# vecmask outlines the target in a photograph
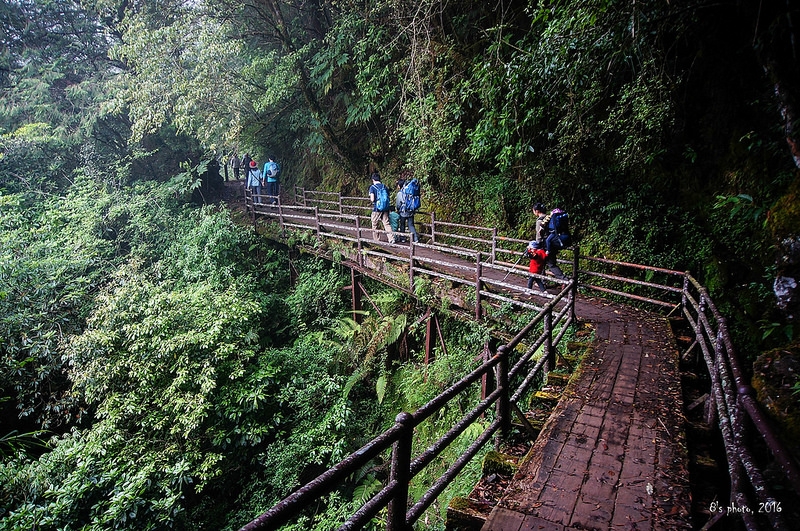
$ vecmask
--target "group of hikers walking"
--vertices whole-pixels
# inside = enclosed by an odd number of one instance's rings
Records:
[[[536,203],[532,209],[537,218],[535,228],[535,239],[530,242],[523,255],[530,259],[529,270],[531,274],[528,279],[527,288],[531,290],[535,281],[539,290],[544,292],[546,288],[542,278],[534,275],[543,275],[545,267],[551,272],[554,277],[562,280],[566,278],[557,263],[558,250],[571,245],[571,236],[569,230],[567,213],[557,208],[548,213],[546,207],[541,203]]]
[[[394,244],[405,240],[403,235],[407,229],[414,244],[420,240],[413,219],[421,204],[419,181],[408,171],[402,173],[395,186],[395,201],[392,205],[390,189],[383,184],[380,172],[374,171],[370,176],[372,181],[368,194],[373,207],[370,218],[373,240],[380,241],[378,225],[382,224],[388,242]],[[545,292],[544,273],[546,268],[556,278],[562,280],[567,279],[557,263],[558,250],[572,245],[567,213],[557,208],[549,212],[542,203],[536,203],[533,208],[536,219],[534,239],[530,242],[520,258],[530,259],[527,287],[530,291],[535,283],[540,291]],[[228,162],[236,181],[240,180],[243,171],[246,189],[251,192],[255,203],[262,203],[262,189],[271,204],[278,204],[280,165],[270,156],[261,170],[248,153],[240,159],[234,152]]]
[[[392,212],[389,189],[383,183],[379,172],[375,171],[371,175],[372,184],[369,189],[369,198],[373,205],[371,216],[371,224],[373,239],[379,241],[381,236],[377,226],[381,223],[390,243],[398,243],[407,226],[414,242],[418,242],[419,238],[414,222],[414,214],[420,206],[420,187],[417,179],[405,174],[396,182],[396,193],[395,210]],[[571,237],[568,224],[568,214],[560,209],[556,208],[549,212],[542,203],[536,203],[532,210],[537,217],[535,229],[535,239],[529,243],[522,256],[530,259],[527,287],[530,291],[535,281],[540,292],[547,291],[542,277],[546,267],[555,278],[562,280],[567,279],[557,263],[558,250],[571,245]]]
[[[277,204],[279,193],[279,177],[281,169],[279,165],[271,155],[264,164],[263,170],[259,169],[257,161],[251,158],[249,154],[245,154],[241,159],[234,153],[229,160],[229,164],[233,171],[235,180],[240,181],[242,170],[245,176],[245,188],[252,193],[255,203],[262,203],[262,190],[272,204]]]
[[[398,179],[396,186],[395,210],[392,212],[389,189],[383,184],[379,172],[375,171],[371,174],[372,183],[369,189],[369,196],[373,206],[371,217],[371,224],[373,239],[377,241],[381,238],[378,229],[378,223],[382,223],[384,230],[387,234],[387,238],[390,243],[397,243],[402,237],[398,235],[404,233],[407,227],[414,243],[419,241],[414,221],[415,212],[420,208],[420,187],[417,179],[405,174]]]

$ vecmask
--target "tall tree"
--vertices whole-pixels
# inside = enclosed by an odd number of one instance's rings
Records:
[[[0,83],[4,103],[0,113],[0,185],[12,190],[20,189],[54,191],[69,181],[83,157],[82,146],[91,133],[102,93],[102,80],[108,68],[107,59],[108,42],[106,32],[96,13],[86,8],[78,1],[40,1],[13,0],[4,3],[0,12],[4,22],[0,42],[3,54]]]

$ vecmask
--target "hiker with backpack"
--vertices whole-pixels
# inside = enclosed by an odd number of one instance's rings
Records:
[[[261,172],[258,168],[257,164],[255,160],[250,160],[249,166],[247,175],[248,175],[246,183],[247,190],[251,190],[254,204],[255,203],[261,204],[261,197],[262,179]]]
[[[263,176],[265,179],[266,191],[266,195],[270,197],[270,204],[277,204],[277,197],[279,194],[279,182],[278,177],[280,173],[280,165],[274,161],[273,157],[270,156],[264,166]]]
[[[544,248],[547,254],[545,265],[550,272],[558,279],[564,280],[567,278],[557,264],[557,254],[562,242],[557,235],[552,238],[549,237],[553,234],[550,227],[552,217],[552,213],[548,214],[545,206],[541,203],[536,203],[533,208],[534,213],[537,217],[535,229],[535,241],[539,242]],[[554,209],[554,213],[562,213],[561,209]],[[550,247],[548,250],[548,238],[550,242]],[[553,241],[558,239],[558,245]]]
[[[571,245],[571,237],[568,224],[568,214],[560,209],[556,208],[551,211],[550,218],[548,224],[548,235],[545,242],[545,246],[548,253],[562,249]]]
[[[399,215],[399,232],[404,232],[407,225],[412,236],[413,242],[418,243],[419,239],[414,222],[414,215],[420,206],[420,190],[419,183],[415,177],[408,181],[402,178],[397,181],[396,211]]]
[[[382,222],[384,230],[387,234],[387,240],[394,245],[395,241],[394,233],[391,226],[389,216],[390,205],[389,196],[389,190],[382,182],[379,174],[376,170],[371,176],[372,184],[369,189],[369,196],[370,200],[373,204],[373,210],[371,214],[371,224],[373,239],[380,242],[380,235],[377,230],[378,222]]]

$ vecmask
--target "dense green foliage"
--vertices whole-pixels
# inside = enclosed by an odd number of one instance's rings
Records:
[[[715,206],[743,194],[752,197],[760,212],[775,214],[797,173],[800,149],[794,137],[798,80],[798,50],[791,20],[798,15],[795,7],[744,0],[728,4],[658,2],[642,4],[611,0],[539,1],[508,5],[467,2],[315,2],[298,4],[271,0],[243,6],[219,0],[188,4],[166,4],[171,16],[155,19],[148,2],[126,16],[121,44],[113,52],[131,67],[123,78],[136,131],[153,131],[169,123],[223,151],[250,151],[260,160],[270,153],[284,161],[284,182],[363,195],[367,172],[376,167],[391,178],[409,169],[422,180],[424,206],[444,219],[478,221],[513,236],[528,237],[532,226],[531,204],[536,201],[568,209],[584,240],[585,252],[692,272],[711,287],[726,311],[744,323],[782,318],[772,311],[770,285],[776,275],[795,276],[794,266],[776,263],[771,249],[786,234],[745,213]],[[750,351],[760,333],[753,330],[739,338]]]
[[[170,185],[140,185],[128,191],[105,191],[105,185],[81,179],[64,198],[41,203],[36,210],[19,208],[20,196],[9,196],[2,209],[3,381],[4,399],[16,404],[22,417],[38,416],[38,424],[52,429],[45,453],[3,446],[4,462],[0,467],[1,528],[158,528],[237,527],[283,496],[307,474],[341,459],[388,425],[398,407],[418,407],[461,375],[487,337],[481,329],[455,334],[458,357],[441,356],[426,378],[413,364],[394,370],[391,347],[405,328],[405,313],[396,318],[366,317],[360,326],[345,317],[341,289],[346,277],[320,262],[296,262],[302,268],[295,287],[289,285],[286,252],[268,247],[250,231],[233,223],[226,209],[187,209],[171,198]],[[324,530],[377,484],[375,469],[345,485],[329,508],[313,517]],[[387,291],[374,297],[388,315],[403,308],[414,313],[414,306]],[[434,426],[420,434],[420,445],[438,432]],[[449,423],[449,414],[436,422]]]
[[[9,423],[0,434],[0,529],[235,528],[388,425],[398,410],[419,407],[475,363],[475,348],[489,339],[483,327],[445,321],[448,349],[428,367],[418,365],[419,307],[399,294],[371,285],[377,311],[357,323],[345,311],[341,288],[348,282],[335,267],[302,258],[295,286],[289,286],[289,254],[238,226],[224,207],[191,205],[216,200],[210,161],[249,151],[261,163],[270,154],[282,162],[284,191],[294,184],[364,196],[368,172],[378,168],[388,180],[410,171],[423,182],[423,207],[443,219],[495,226],[506,236],[529,237],[534,200],[567,209],[586,253],[690,271],[708,285],[721,310],[735,320],[736,343],[748,356],[798,337],[792,308],[774,304],[773,282],[782,276],[800,278],[800,260],[790,254],[800,227],[797,125],[800,50],[792,22],[800,17],[792,2],[629,2],[618,0],[532,0],[516,3],[313,0],[309,2],[202,0],[7,0],[0,8],[0,410]],[[376,461],[294,525],[327,529],[381,485],[386,463]],[[439,427],[422,425],[417,434],[423,446]],[[445,411],[437,421],[446,426],[456,411]],[[416,494],[427,479],[411,484]]]

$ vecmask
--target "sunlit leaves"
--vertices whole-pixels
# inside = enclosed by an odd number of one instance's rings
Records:
[[[252,87],[250,91],[255,94],[253,105],[255,111],[266,114],[273,113],[275,109],[281,109],[296,96],[298,80],[296,61],[304,61],[301,51],[294,54],[282,55],[274,50],[270,50],[257,57],[243,69],[244,76],[251,81]]]
[[[15,459],[0,467],[0,499],[10,500],[1,525],[27,529],[46,522],[58,528],[76,524],[88,528],[162,528],[174,525],[183,510],[186,491],[199,492],[225,470],[231,446],[256,446],[274,436],[281,419],[280,403],[273,400],[278,373],[267,364],[254,372],[252,365],[263,345],[280,338],[262,334],[263,315],[269,310],[277,314],[278,296],[261,291],[285,284],[280,260],[270,267],[259,263],[250,231],[235,226],[224,212],[212,209],[194,211],[171,210],[161,191],[142,185],[138,195],[115,194],[112,200],[83,181],[58,210],[47,211],[32,219],[47,226],[48,230],[34,230],[25,250],[7,245],[31,233],[29,222],[13,201],[2,202],[3,225],[18,232],[5,231],[2,251],[28,258],[0,265],[2,274],[14,273],[15,290],[2,283],[7,344],[0,344],[6,364],[2,375],[14,376],[10,363],[16,364],[20,382],[31,372],[47,379],[49,395],[36,388],[37,396],[59,406],[58,386],[90,411],[92,423],[52,442],[52,449],[39,460]],[[31,307],[15,295],[31,293],[20,274],[44,267],[31,282],[48,286],[41,294],[55,301],[24,314],[18,309]],[[93,260],[102,266],[89,282],[64,265],[84,271]],[[68,321],[56,313],[66,294],[72,297]],[[48,244],[40,257],[29,243]],[[15,345],[28,345],[27,351],[14,351]],[[73,281],[46,282],[64,276]],[[15,382],[2,380],[4,391]],[[56,260],[63,251],[70,259]],[[48,328],[43,327],[55,316],[57,320]]]
[[[102,93],[102,79],[106,76],[108,36],[92,8],[76,0],[4,2],[2,8],[3,67],[0,76],[0,136],[0,187],[10,191],[53,191],[62,188],[72,177],[72,173],[78,165],[80,146],[88,141],[97,117],[96,109]]]
[[[99,404],[98,413],[101,417],[114,418],[125,425],[132,424],[185,438],[205,421],[218,380],[241,372],[242,366],[254,353],[255,336],[248,333],[249,323],[258,321],[259,304],[238,290],[216,293],[206,284],[189,285],[176,292],[168,285],[155,285],[133,272],[122,271],[117,285],[89,322],[89,329],[72,343],[73,379],[78,387],[84,389],[88,402]],[[130,381],[140,382],[136,389],[127,388]]]
[[[130,14],[123,26],[124,30],[123,42],[113,50],[114,56],[126,62],[131,70],[125,73],[127,84],[125,92],[121,96],[128,105],[133,124],[133,138],[138,139],[168,123],[176,125],[179,131],[194,134],[209,144],[231,138],[239,132],[242,107],[242,84],[238,73],[244,64],[239,40],[223,38],[232,28],[211,16],[203,3],[194,3],[175,9],[167,23],[157,27],[152,26],[153,21],[146,13]]]
[[[105,199],[102,194],[95,194],[82,201],[66,199],[52,202],[49,210],[29,209],[25,203],[7,198],[0,205],[0,291],[0,373],[0,388],[14,398],[21,415],[36,417],[46,426],[74,420],[80,413],[65,387],[60,345],[66,335],[80,330],[83,322],[82,315],[89,310],[93,292],[101,284],[102,275],[112,266],[113,248],[99,229]]]
[[[344,284],[344,277],[334,269],[325,269],[323,262],[318,262],[313,266],[301,272],[298,285],[292,294],[288,297],[287,303],[297,324],[311,329],[328,326],[334,317],[340,314],[344,309],[341,289]]]

